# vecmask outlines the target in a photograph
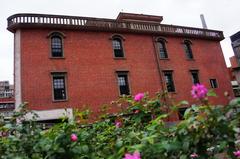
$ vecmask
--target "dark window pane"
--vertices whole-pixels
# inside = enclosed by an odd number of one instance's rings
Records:
[[[52,57],[62,57],[63,56],[62,45],[62,41],[61,37],[57,36],[53,36],[51,39],[51,45],[52,53]]]
[[[201,83],[199,81],[198,71],[191,71],[192,79],[193,84]]]
[[[124,95],[122,94],[129,95],[130,94],[128,81],[128,77],[127,74],[120,74],[122,73],[118,74],[118,84],[120,92],[120,95]]]
[[[185,112],[187,109],[188,108],[179,108],[178,110],[179,120],[184,120],[184,116]]]
[[[240,97],[240,90],[237,88],[233,88],[233,90],[235,97]]]
[[[184,44],[184,48],[186,55],[188,59],[193,59],[192,49],[191,48],[191,44],[189,42],[185,42]]]
[[[119,39],[114,39],[112,42],[114,52],[114,56],[117,57],[124,57],[123,49],[121,40]]]
[[[165,80],[168,93],[169,92],[175,92],[175,88],[173,79],[172,74],[172,72],[164,72]]]
[[[216,79],[210,79],[210,83],[212,88],[218,88],[218,84]]]
[[[64,100],[66,99],[66,95],[65,82],[65,77],[64,75],[62,76],[53,76],[53,86],[54,96],[54,100]]]
[[[121,45],[121,41],[118,39],[114,39],[113,42],[113,49],[121,49],[122,48]]]
[[[159,48],[160,58],[168,58],[168,57],[165,44],[163,41],[159,41],[161,42],[158,42]]]

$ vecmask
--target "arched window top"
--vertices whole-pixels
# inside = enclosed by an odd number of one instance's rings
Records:
[[[154,40],[157,42],[162,42],[167,43],[168,41],[163,37],[158,37]]]
[[[183,41],[184,44],[192,45],[193,44],[191,40],[186,39],[184,40]]]
[[[118,39],[124,41],[125,41],[125,37],[119,34],[113,34],[110,38],[110,40]]]
[[[66,37],[64,33],[57,31],[54,31],[50,32],[47,36],[47,38],[57,37],[64,38]]]

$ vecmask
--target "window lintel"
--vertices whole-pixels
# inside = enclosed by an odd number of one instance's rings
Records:
[[[129,70],[123,69],[118,69],[114,71],[118,74],[128,74],[129,72]]]
[[[58,36],[62,38],[66,38],[66,36],[63,32],[57,31],[54,31],[50,32],[47,36],[47,38],[50,38],[54,36]]]
[[[61,71],[51,71],[50,74],[53,75],[62,75],[67,74],[67,71],[63,70],[59,70]]]
[[[123,41],[125,41],[125,37],[119,34],[115,34],[111,35],[112,36],[108,39],[110,40],[119,39]]]
[[[163,73],[168,72],[174,72],[174,70],[170,69],[165,69],[161,71],[165,72]]]
[[[156,37],[155,40],[155,42],[162,42],[166,43],[169,42],[165,39],[167,38],[162,37]]]
[[[193,72],[199,72],[199,70],[197,69],[191,69],[188,71]]]
[[[193,45],[192,41],[188,39],[184,39],[182,43],[184,44],[188,44]]]

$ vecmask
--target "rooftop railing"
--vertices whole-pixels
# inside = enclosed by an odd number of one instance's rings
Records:
[[[57,15],[35,14],[16,14],[11,16],[7,19],[8,21],[8,30],[13,32],[17,29],[21,27],[55,27],[59,28],[60,27],[64,29],[66,28],[73,29],[81,29],[98,30],[115,31],[138,32],[150,33],[167,34],[171,34],[179,36],[199,37],[205,38],[216,39],[220,40],[224,38],[222,31],[211,30],[205,29],[196,28],[171,25],[151,23],[144,22],[124,21],[118,21],[111,19],[94,18],[86,17],[69,16]]]

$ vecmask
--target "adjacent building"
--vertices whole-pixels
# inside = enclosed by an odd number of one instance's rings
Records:
[[[174,100],[178,101],[183,99],[194,102],[190,95],[190,91],[193,84],[200,83],[204,84],[207,88],[212,89],[218,94],[218,98],[211,98],[211,103],[218,104],[224,104],[228,103],[228,99],[224,95],[225,91],[229,92],[231,97],[233,95],[227,69],[220,44],[220,41],[224,39],[222,31],[172,25],[162,24],[163,16],[126,13],[119,13],[118,17],[114,19],[95,18],[59,15],[35,14],[17,14],[13,15],[8,18],[8,30],[14,34],[14,74],[16,107],[21,103],[27,101],[30,109],[36,110],[40,115],[41,120],[53,120],[57,118],[64,112],[64,108],[68,108],[70,114],[73,108],[80,108],[84,105],[89,105],[95,113],[100,109],[100,105],[108,103],[122,95],[134,95],[140,92],[149,92],[151,96],[158,91],[167,90]],[[177,120],[179,116],[175,115],[169,120]]]
[[[234,54],[236,58],[235,61],[236,59],[237,66],[240,66],[240,31],[236,33],[231,36],[230,37],[232,46],[234,53]]]
[[[230,36],[232,47],[234,52],[234,56],[230,57],[231,67],[229,69],[231,80],[233,90],[236,97],[240,97],[240,32],[237,32],[237,33],[231,36]]]
[[[13,85],[11,85],[10,86],[9,81],[0,81],[0,114],[2,117],[3,115],[5,119],[10,117],[11,116],[13,111],[15,107],[14,104],[14,92]]]

